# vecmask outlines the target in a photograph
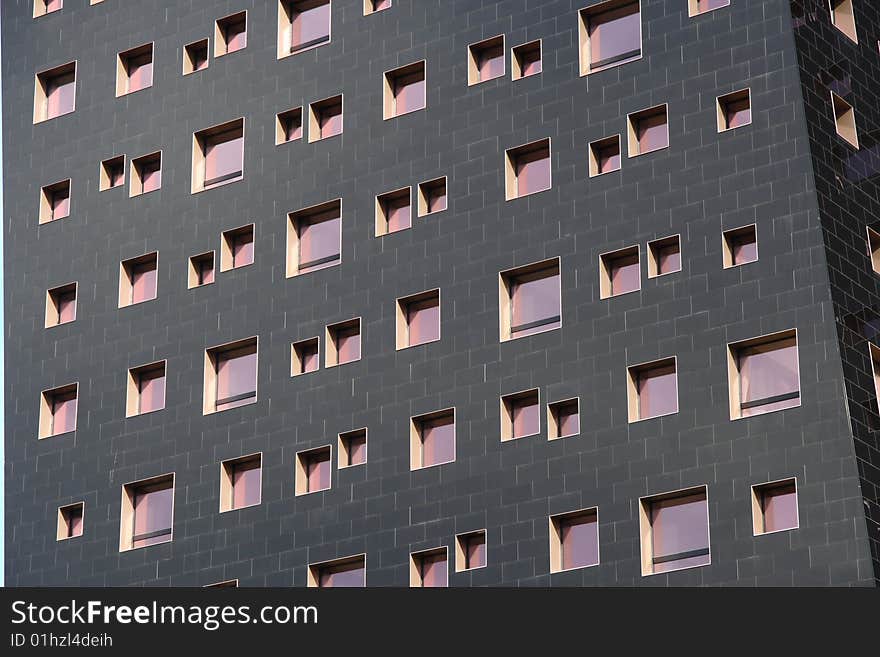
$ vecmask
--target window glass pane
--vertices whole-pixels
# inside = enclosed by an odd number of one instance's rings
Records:
[[[74,292],[71,292],[60,295],[57,302],[58,312],[58,324],[74,321],[76,316],[76,297]]]
[[[447,587],[447,560],[445,554],[439,553],[434,555],[428,555],[420,557],[420,565],[422,584],[423,587]]]
[[[133,547],[141,547],[167,541],[169,540],[172,521],[172,509],[173,489],[170,487],[149,492],[143,491],[136,492],[134,498],[134,518]],[[140,536],[147,535],[154,532],[164,532],[160,535],[144,538],[136,538]]]
[[[313,271],[338,264],[340,252],[341,218],[337,215],[328,219],[302,223],[299,229],[300,271]]]
[[[440,311],[438,299],[432,299],[427,301],[411,303],[407,306],[408,340],[410,346],[421,344],[439,339],[440,323]]]
[[[466,561],[465,565],[466,569],[482,567],[486,565],[485,538],[485,534],[479,533],[471,536],[466,539],[465,556]]]
[[[362,433],[347,439],[348,465],[358,465],[366,462],[366,435]]]
[[[365,572],[362,561],[342,566],[333,566],[324,568],[320,571],[319,582],[319,587],[361,587],[365,586]]]
[[[152,53],[129,58],[127,62],[127,67],[129,79],[129,92],[136,91],[151,86],[153,79],[153,70]]]
[[[243,137],[240,130],[236,129],[223,134],[210,137],[206,139],[205,157],[205,176],[204,185],[209,185],[226,181],[241,175],[243,166]]]
[[[233,491],[233,508],[236,509],[261,503],[261,469],[257,461],[249,462],[235,465],[233,469],[232,483]]]
[[[706,499],[704,493],[651,503],[652,546],[654,558],[668,556],[709,547],[708,520]],[[711,560],[707,554],[654,564],[653,572],[664,572],[690,566],[707,565]]]
[[[789,393],[799,393],[797,350],[796,341],[792,338],[741,350],[739,357],[739,365],[741,402],[745,404]],[[799,395],[790,399],[742,409],[742,415],[747,416],[775,410],[779,410],[799,405]]]
[[[546,149],[540,149],[530,153],[523,154],[516,157],[516,171],[517,197],[549,189],[551,184],[550,161]]]
[[[639,147],[639,153],[643,153],[667,147],[668,145],[668,138],[667,121],[665,113],[660,113],[637,119],[637,124],[636,129]]]
[[[303,343],[297,347],[300,364],[300,374],[317,371],[319,364],[319,358],[318,341],[314,340],[307,343]]]
[[[749,234],[738,235],[732,238],[732,260],[734,265],[746,264],[757,260],[757,244],[755,238],[754,233],[747,233]]]
[[[307,476],[307,491],[311,492],[323,490],[330,488],[331,465],[329,452],[324,452],[307,456],[306,472]]]
[[[400,196],[384,201],[387,221],[387,232],[390,233],[409,228],[411,227],[411,216],[409,194],[404,196]]]
[[[400,114],[424,108],[425,106],[425,84],[424,73],[418,73],[401,76],[395,80],[395,89],[394,93],[395,101],[395,114]]]
[[[441,187],[439,186],[430,188],[428,191],[428,212],[431,213],[446,210],[447,203],[445,184]]]
[[[762,495],[762,504],[764,516],[764,532],[770,532],[796,528],[798,523],[797,498],[794,483],[789,485],[766,489]]]
[[[596,518],[593,514],[564,519],[560,522],[561,536],[562,568],[567,569],[588,566],[597,564],[599,560],[598,549],[598,530]]]
[[[330,28],[330,2],[315,5],[314,3],[304,2],[295,4],[294,8],[291,35],[291,51],[303,48],[329,40]]]
[[[423,467],[455,461],[455,429],[454,418],[451,414],[440,418],[426,421],[422,423],[422,463]]]
[[[68,510],[66,514],[67,516],[67,537],[77,537],[82,535],[83,527],[82,507],[76,507]]]
[[[361,344],[359,328],[354,328],[350,329],[343,329],[337,333],[337,363],[342,364],[348,362],[359,360],[361,356]]]
[[[76,425],[77,403],[77,399],[72,392],[54,396],[52,403],[52,435],[57,435],[75,430]]]
[[[70,201],[69,192],[69,187],[67,187],[50,193],[52,211],[51,216],[52,220],[60,219],[69,216],[69,205]]]
[[[151,260],[153,261],[136,264],[131,267],[132,303],[138,303],[156,298],[157,269],[157,264],[155,260]]]
[[[539,406],[536,399],[528,398],[524,398],[513,401],[511,410],[514,438],[531,435],[538,433],[540,429],[540,423]]]
[[[678,245],[670,245],[659,248],[657,252],[657,264],[658,274],[665,274],[680,271],[681,267],[680,252]]]
[[[557,406],[557,421],[559,437],[574,435],[580,433],[578,405],[574,403]]]
[[[620,150],[618,144],[600,149],[598,157],[598,168],[600,173],[603,173],[616,170],[620,168]]]
[[[505,62],[503,46],[499,45],[485,48],[481,48],[477,55],[477,65],[479,73],[479,80],[484,81],[504,75]]]
[[[144,193],[156,190],[161,187],[161,173],[160,162],[158,160],[147,163],[141,165],[141,170],[142,192]]]
[[[206,285],[214,282],[214,274],[213,259],[204,258],[197,263],[198,275],[198,281],[200,285]]]
[[[622,294],[639,290],[640,288],[640,265],[638,256],[635,254],[621,257],[613,258],[610,267],[611,291],[612,295]]]
[[[224,34],[226,41],[226,52],[229,53],[245,48],[247,44],[246,19],[242,18],[227,23],[224,30]]]
[[[534,277],[530,276],[524,276],[514,280],[511,291],[511,334],[517,337],[543,331],[549,328],[558,328],[561,324],[559,317],[561,313],[561,305],[559,283],[559,276],[555,273],[548,275],[542,273]],[[527,328],[517,328],[527,326],[534,322],[541,322],[540,325]]]
[[[726,119],[728,128],[733,128],[745,125],[751,122],[750,99],[747,97],[739,100],[731,101],[726,104]]]
[[[236,349],[225,353],[221,352],[217,357],[217,401],[216,410],[223,410],[251,403],[256,394],[257,360],[256,348],[251,346],[240,349]],[[250,393],[248,397],[238,400],[226,402],[222,400],[246,394]]]
[[[319,119],[320,137],[325,138],[337,135],[342,133],[342,102],[322,107],[319,111]]]
[[[590,15],[588,21],[590,57],[590,68],[594,69],[607,65],[629,61],[639,56],[641,52],[641,42],[639,6],[637,2],[628,6]]]
[[[75,73],[71,72],[53,77],[48,81],[46,86],[47,104],[47,118],[52,118],[73,111],[74,107],[75,87]]]
[[[639,418],[643,419],[678,412],[677,379],[674,365],[639,371],[638,378],[639,410]]]
[[[253,233],[248,231],[234,235],[232,243],[232,260],[234,268],[250,265],[254,262],[254,252]]]
[[[139,412],[144,413],[157,410],[164,408],[165,400],[165,378],[164,371],[157,371],[155,372],[140,374],[139,386],[140,396]]]

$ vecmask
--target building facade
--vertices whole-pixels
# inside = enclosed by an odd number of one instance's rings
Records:
[[[322,586],[877,585],[880,581],[880,408],[880,7],[868,0],[454,0],[163,1],[5,0],[2,4],[6,319],[6,579],[10,585]]]

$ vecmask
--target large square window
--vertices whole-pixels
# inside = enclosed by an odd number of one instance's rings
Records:
[[[122,491],[122,508],[120,530],[120,551],[124,551],[172,541],[174,485],[174,475],[170,474],[125,485]]]
[[[410,554],[410,586],[431,588],[448,586],[448,549],[443,547]]]
[[[506,201],[547,190],[551,188],[551,162],[550,139],[545,139],[507,150],[505,154],[505,183]]]
[[[246,339],[207,349],[205,353],[205,381],[203,414],[209,414],[257,402],[257,365],[258,341],[256,337]]]
[[[505,76],[505,42],[504,35],[500,35],[468,46],[468,84],[472,85],[500,77]]]
[[[361,322],[360,317],[347,321],[327,326],[325,330],[325,367],[331,367],[360,360],[361,356]]]
[[[76,431],[78,396],[78,384],[74,383],[42,392],[40,402],[39,432],[38,437],[41,439]]]
[[[795,529],[799,527],[796,481],[793,477],[783,480],[752,486],[753,534],[759,535]]]
[[[599,541],[597,508],[593,508],[561,514],[550,517],[550,569],[552,573],[598,565],[599,561]]]
[[[331,445],[321,447],[296,453],[295,494],[300,495],[326,490],[331,487],[332,451]]]
[[[217,126],[196,132],[193,136],[193,151],[191,192],[194,193],[213,188],[243,179],[244,141],[244,119],[240,118]]]
[[[641,537],[642,576],[707,565],[711,564],[707,492],[706,486],[642,498],[639,505]]]
[[[641,290],[640,256],[638,244],[617,251],[601,254],[599,258],[600,270],[600,298],[604,299]]]
[[[506,395],[501,397],[501,441],[508,441],[538,434],[540,430],[540,398],[538,388]]]
[[[151,43],[117,54],[116,98],[153,86],[153,44]]]
[[[628,412],[629,423],[660,416],[678,413],[678,396],[676,358],[667,358],[652,362],[627,368]]]
[[[76,83],[76,61],[41,72],[36,74],[35,81],[34,110],[33,123],[37,123],[57,117],[74,111],[75,107]]]
[[[158,252],[148,254],[127,260],[120,263],[120,274],[118,307],[121,308],[155,299],[157,295]]]
[[[225,512],[261,504],[262,459],[261,454],[254,454],[221,462],[220,511]]]
[[[286,276],[290,277],[339,265],[341,261],[342,231],[341,216],[341,199],[332,201],[293,212],[288,215]]]
[[[411,452],[411,469],[414,470],[451,462],[455,461],[456,449],[455,414],[454,408],[413,417],[410,422]]]
[[[500,272],[499,284],[500,339],[503,341],[561,328],[561,295],[560,260],[557,258]]]
[[[640,4],[638,0],[610,0],[579,11],[579,22],[580,74],[584,75],[637,60],[642,56]]]
[[[396,349],[401,349],[439,340],[440,336],[440,289],[436,289],[403,298],[397,299],[396,316]]]
[[[796,407],[801,405],[797,338],[796,331],[794,329],[728,345],[728,368],[730,411],[731,420]]]
[[[331,32],[331,0],[280,0],[278,11],[278,22],[277,55],[279,59],[290,55],[299,53],[329,43]]]
[[[332,588],[337,587],[366,587],[366,574],[365,555],[358,555],[315,564],[309,564],[307,583],[308,587]]]

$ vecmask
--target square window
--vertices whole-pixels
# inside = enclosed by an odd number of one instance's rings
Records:
[[[74,383],[49,390],[43,391],[41,395],[39,430],[38,437],[41,439],[76,431],[78,392],[78,384]]]
[[[365,578],[366,574],[365,567],[365,555],[358,555],[316,564],[309,564],[307,583],[308,587],[332,588],[337,587],[366,587]]]
[[[448,549],[443,547],[410,554],[410,587],[448,587]]]
[[[34,0],[34,5],[33,18],[37,18],[60,10],[63,6],[63,0]]]
[[[362,428],[338,434],[338,468],[346,468],[367,463],[367,428]]]
[[[261,454],[254,454],[221,462],[220,493],[220,512],[225,512],[261,504],[261,497],[262,461]]]
[[[339,265],[341,261],[342,234],[341,217],[341,198],[293,212],[288,215],[286,277],[291,277]]]
[[[116,98],[153,86],[153,44],[149,43],[124,52],[118,53],[117,58],[116,93]]]
[[[410,422],[411,452],[411,470],[419,469],[449,463],[455,461],[456,449],[455,414],[454,409],[446,409],[440,411],[412,417]]]
[[[57,534],[56,538],[58,541],[82,536],[83,532],[84,506],[84,502],[82,502],[58,508],[57,525]]]
[[[276,145],[298,140],[302,139],[302,107],[298,107],[280,113],[276,115]]]
[[[75,107],[76,83],[76,61],[35,74],[34,114],[33,123],[37,123],[57,117],[74,111]]]
[[[668,109],[665,104],[627,115],[628,137],[628,157],[634,157],[667,148],[669,144],[668,121]]]
[[[730,0],[688,0],[688,5],[689,15],[691,17],[721,8],[725,7],[730,5]]]
[[[278,59],[329,43],[331,32],[331,0],[280,0],[278,12]]]
[[[581,76],[634,61],[642,57],[640,4],[638,0],[608,0],[608,1],[580,10],[578,25],[579,30],[580,72]]]
[[[246,339],[207,349],[205,353],[205,380],[203,414],[209,414],[257,402],[257,385],[258,339],[253,337]]]
[[[220,271],[223,272],[247,266],[254,263],[254,224],[253,224],[222,232],[221,240]]]
[[[342,134],[343,130],[343,99],[342,94],[328,99],[310,104],[309,109],[309,143]]]
[[[396,349],[402,349],[439,340],[440,336],[440,293],[439,288],[397,300],[396,321]]]
[[[874,272],[880,274],[880,233],[867,226],[868,253],[871,263],[872,268]]]
[[[678,413],[678,397],[676,359],[673,357],[627,368],[628,414],[628,421],[632,422]]]
[[[151,153],[131,160],[129,193],[130,197],[136,196],[157,190],[161,188],[161,152]]]
[[[332,449],[329,445],[296,453],[295,492],[296,496],[331,489],[331,478],[332,462],[331,453]]]
[[[642,576],[707,565],[711,563],[710,551],[707,488],[703,486],[696,488],[666,494],[640,498],[639,505],[640,515]]]
[[[392,0],[364,0],[364,16],[368,15],[390,8],[392,5]]]
[[[125,485],[122,490],[122,505],[120,529],[120,551],[124,551],[172,541],[174,486],[174,475],[170,474]]]
[[[507,150],[505,154],[505,181],[506,201],[551,189],[551,170],[550,139],[544,139],[515,148]]]
[[[506,395],[501,397],[501,442],[508,441],[538,434],[540,430],[540,400],[538,388],[526,391]]]
[[[783,480],[751,486],[753,518],[753,532],[755,536],[770,533],[795,529],[799,527],[796,479],[791,478]]]
[[[214,40],[214,57],[217,58],[227,54],[243,49],[247,46],[247,12],[243,11],[215,21]]]
[[[407,229],[411,227],[411,188],[408,187],[382,194],[376,197],[375,212],[375,229],[377,237]]]
[[[485,567],[487,562],[486,555],[486,530],[480,530],[456,535],[456,572],[471,570]]]
[[[718,132],[722,132],[751,124],[752,121],[751,112],[750,89],[746,89],[721,96],[716,99],[717,121],[717,126]]]
[[[445,176],[431,181],[423,182],[418,185],[418,217],[440,212],[447,209],[447,179]]]
[[[856,30],[853,4],[853,0],[829,0],[830,4],[831,20],[832,24],[853,42],[858,43],[858,39]]]
[[[730,419],[737,419],[800,406],[800,393],[797,332],[793,329],[728,345],[728,368],[730,411]]]
[[[195,193],[243,179],[244,119],[241,118],[197,132],[193,136],[192,185],[191,192]]]
[[[164,409],[165,405],[166,370],[166,362],[163,361],[135,368],[128,369],[126,417],[131,417]]]
[[[723,268],[729,268],[757,261],[758,255],[756,225],[755,224],[723,232]]]
[[[858,134],[853,106],[832,91],[831,94],[835,125],[837,134],[855,148],[859,148]]]
[[[215,267],[214,263],[215,257],[214,251],[210,251],[199,255],[193,256],[189,259],[188,276],[188,289],[191,289],[214,283],[215,277]]]
[[[155,299],[157,295],[157,279],[158,253],[154,252],[121,262],[120,268],[119,298],[118,307],[120,308]]]
[[[506,67],[505,62],[505,35],[500,35],[468,46],[468,86],[504,76]]]
[[[599,565],[599,560],[598,509],[594,508],[550,516],[550,569],[551,573]]]
[[[188,44],[184,47],[183,68],[183,75],[187,75],[208,68],[209,64],[209,39],[207,38]]]
[[[516,80],[532,76],[542,72],[542,43],[540,39],[532,42],[517,46],[512,49],[512,79]]]
[[[388,119],[426,108],[426,79],[425,62],[424,60],[385,73],[383,85],[383,118]]]
[[[291,354],[292,354],[291,365],[291,376],[298,376],[319,370],[319,337],[313,338],[292,343]]]
[[[648,278],[653,278],[681,271],[680,237],[677,235],[656,240],[648,243]]]
[[[74,282],[48,290],[46,300],[45,327],[47,328],[75,321],[76,317],[77,297],[77,283]]]
[[[640,269],[640,255],[639,246],[635,245],[616,251],[599,255],[600,273],[600,298],[604,299],[640,290],[641,286]]]
[[[560,328],[561,324],[561,286],[559,257],[505,271],[499,274],[499,298],[500,340],[504,341]]]
[[[615,171],[620,170],[621,166],[620,135],[614,135],[589,143],[589,176],[592,177]]]
[[[548,439],[551,440],[573,436],[580,433],[579,408],[579,398],[574,398],[548,404]]]
[[[70,213],[70,203],[71,183],[70,178],[41,188],[39,223],[42,224],[68,217]]]
[[[330,367],[360,360],[361,356],[361,324],[360,317],[336,324],[327,326],[325,331],[326,335],[325,367]]]
[[[125,155],[120,155],[108,159],[101,162],[99,177],[99,191],[103,191],[114,188],[124,186],[125,180]]]

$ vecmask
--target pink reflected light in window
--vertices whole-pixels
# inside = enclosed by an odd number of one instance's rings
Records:
[[[619,143],[603,147],[599,151],[597,159],[598,161],[598,173],[604,173],[620,169],[621,165],[621,157]]]
[[[409,196],[409,191],[404,195],[400,195],[384,201],[386,218],[387,218],[387,232],[391,233],[410,228],[411,226],[411,208]]]
[[[70,538],[81,536],[83,532],[83,511],[81,506],[77,507],[71,508],[67,511],[67,537]]]
[[[558,405],[556,413],[556,420],[558,432],[558,437],[565,437],[580,434],[579,411],[577,401]]]
[[[680,248],[675,244],[664,246],[657,250],[657,272],[659,275],[676,272],[681,270],[681,265]]]
[[[365,463],[367,451],[366,435],[363,431],[346,439],[347,443],[348,462],[347,465],[351,466]]]
[[[70,200],[69,187],[68,187],[51,192],[51,219],[54,220],[61,219],[69,216]]]
[[[198,285],[206,285],[214,282],[214,271],[213,258],[204,258],[196,263],[197,273]]]
[[[319,217],[303,222],[299,226],[299,272],[313,271],[336,265],[340,259],[340,252],[341,220],[337,211],[332,211]]]
[[[260,461],[256,460],[233,465],[232,488],[233,495],[232,508],[237,509],[261,503],[261,470]]]
[[[426,89],[424,71],[400,76],[394,80],[395,116],[422,109],[426,106]]]
[[[476,54],[479,81],[482,82],[505,75],[504,74],[505,66],[505,58],[504,54],[503,43],[481,48]]]
[[[638,153],[642,154],[668,147],[668,133],[666,111],[639,118],[636,121],[636,134],[638,141]]]
[[[132,545],[136,548],[164,542],[170,540],[172,523],[173,490],[170,486],[162,489],[149,491],[136,491],[134,498],[134,525]]]
[[[46,93],[47,101],[46,105],[47,119],[53,118],[74,111],[75,85],[75,72],[70,72],[57,75],[48,80],[46,84]]]
[[[479,568],[486,565],[486,552],[485,533],[480,532],[472,535],[465,539],[465,569]]]
[[[320,138],[323,139],[341,134],[343,130],[342,113],[342,101],[329,105],[325,106],[319,109],[318,114],[318,120],[320,132]]]
[[[145,413],[163,409],[165,405],[165,377],[164,370],[157,370],[152,372],[146,372],[139,375],[138,383],[139,393],[139,413]]]
[[[445,184],[442,186],[430,187],[427,192],[427,207],[428,213],[432,213],[446,210],[447,206],[447,197]]]
[[[128,76],[128,93],[132,92],[152,86],[153,80],[153,68],[152,53],[151,53],[128,58],[126,63]]]
[[[738,356],[740,383],[741,412],[743,417],[800,406],[799,385],[798,354],[795,338],[787,338],[782,340],[743,349]]]
[[[798,514],[797,497],[794,482],[781,486],[769,487],[761,492],[761,503],[764,519],[764,533],[798,528]]]
[[[336,337],[337,359],[338,364],[342,364],[359,360],[361,356],[361,344],[360,327],[358,325],[341,329],[336,332]]]
[[[319,587],[365,587],[365,570],[363,561],[361,560],[348,564],[324,567],[320,571],[318,581]]]
[[[440,338],[440,311],[438,299],[434,298],[423,301],[410,303],[406,309],[408,333],[408,346],[413,346],[437,340]]]
[[[156,298],[157,292],[157,264],[155,258],[147,262],[143,262],[136,264],[131,267],[131,304],[138,303]]]
[[[60,294],[57,299],[58,320],[58,324],[61,324],[74,321],[76,317],[76,293],[73,291]]]
[[[330,8],[330,2],[293,2],[290,53],[306,49],[330,41],[330,23],[331,19]]]
[[[625,6],[590,15],[588,19],[589,49],[590,70],[597,70],[607,66],[622,64],[641,57],[641,24],[638,1]]]
[[[392,6],[392,0],[371,0],[372,9],[374,12],[389,8]]]
[[[161,163],[159,158],[141,165],[141,170],[142,192],[145,193],[160,189],[161,187]]]
[[[697,0],[697,13],[701,13],[712,10],[727,6],[730,4],[730,0]]]
[[[50,13],[59,10],[63,7],[63,0],[43,0],[45,7],[45,12]]]
[[[219,353],[216,358],[217,365],[216,382],[217,387],[216,398],[216,410],[220,411],[252,403],[256,397],[257,361],[256,345],[234,349]]]
[[[611,294],[616,295],[636,291],[640,289],[640,266],[638,254],[634,253],[618,257],[612,259],[609,267],[610,271]]]
[[[512,428],[513,438],[518,438],[531,435],[536,434],[540,431],[540,409],[537,398],[530,396],[516,399],[510,403],[511,409]]]
[[[421,428],[422,448],[422,467],[426,467],[450,462],[455,460],[455,429],[454,416],[450,414],[438,418],[424,421]]]
[[[725,116],[728,129],[739,127],[751,123],[750,99],[747,97],[728,102],[725,107]]]
[[[239,19],[227,22],[224,27],[223,33],[226,43],[226,54],[231,53],[245,48],[247,45],[246,19],[244,16]]]
[[[561,303],[558,273],[539,272],[534,275],[525,275],[514,280],[511,289],[511,337],[519,337],[561,327]]]
[[[678,412],[677,377],[674,363],[639,371],[637,377],[639,419],[645,419]]]
[[[756,235],[753,229],[752,231],[743,232],[730,238],[731,255],[732,265],[742,265],[758,260]]]
[[[232,238],[231,250],[232,256],[232,264],[233,268],[241,267],[253,264],[254,260],[254,240],[252,231],[247,231],[234,235]]]
[[[517,193],[518,197],[550,189],[551,183],[550,158],[547,148],[539,148],[531,152],[521,154],[516,156],[515,169]]]
[[[419,564],[422,587],[448,587],[448,572],[447,559],[445,553],[437,553],[419,557]]]
[[[208,187],[241,178],[243,166],[243,153],[244,139],[240,129],[236,129],[206,138],[205,153],[205,174],[204,187]]]
[[[299,367],[299,374],[302,374],[317,371],[319,366],[319,349],[317,340],[312,340],[297,347],[300,366]]]
[[[52,425],[52,436],[74,431],[76,427],[77,407],[77,398],[75,392],[56,394],[51,401]]]
[[[313,492],[330,489],[331,464],[329,451],[308,455],[306,465],[307,487],[307,492]]]
[[[652,534],[653,573],[659,573],[689,567],[706,565],[710,564],[708,518],[706,498],[704,492],[693,495],[652,502],[650,510]]]
[[[598,528],[596,516],[592,513],[560,520],[560,527],[562,569],[578,568],[595,565],[599,563]]]

